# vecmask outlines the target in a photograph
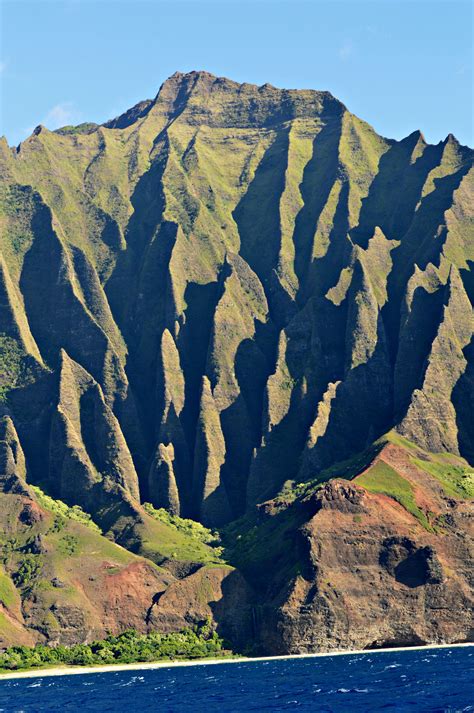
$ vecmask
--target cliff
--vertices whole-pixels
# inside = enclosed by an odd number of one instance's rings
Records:
[[[66,617],[70,641],[124,626],[174,628],[210,615],[241,646],[251,642],[266,651],[297,651],[398,642],[464,640],[472,636],[472,584],[469,573],[470,468],[474,465],[473,152],[450,135],[434,147],[417,131],[400,142],[381,137],[329,93],[240,84],[202,72],[172,75],[155,96],[103,125],[87,124],[50,131],[41,125],[15,149],[0,141],[0,397],[6,522],[2,526],[3,563],[16,610],[3,603],[6,618],[23,637],[57,640],[52,617],[70,585],[76,614]],[[34,538],[52,538],[50,519],[33,487],[54,503],[90,514],[96,541],[76,583],[55,587],[58,541],[32,556],[45,558],[46,578],[36,573],[27,589],[15,582],[23,548]],[[185,524],[189,518],[220,531],[226,552],[220,554]],[[102,617],[116,594],[142,603],[136,608],[115,602],[121,614],[109,628]],[[21,502],[43,514],[36,523],[17,521]],[[252,532],[256,561],[247,561],[238,547]],[[120,574],[111,575],[104,562],[121,560]],[[270,530],[273,541],[267,553],[257,544]],[[12,496],[7,487],[14,476],[24,492]],[[299,544],[288,562],[287,536]]]

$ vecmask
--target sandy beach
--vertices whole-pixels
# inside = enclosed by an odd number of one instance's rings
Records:
[[[418,650],[427,650],[466,647],[474,647],[474,642],[468,643],[444,644],[407,647],[398,647],[381,649],[359,650],[343,650],[310,654],[299,654],[280,656],[248,657],[236,657],[230,658],[151,662],[124,664],[108,664],[96,666],[66,666],[5,673],[0,674],[0,681],[19,678],[44,677],[67,675],[77,675],[99,673],[144,670],[189,666],[196,666],[226,664],[253,663],[254,662],[326,657],[331,656],[367,655]]]

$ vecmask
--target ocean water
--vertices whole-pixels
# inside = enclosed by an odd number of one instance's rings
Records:
[[[273,660],[83,674],[4,680],[0,682],[0,711],[30,713],[80,711],[141,713],[149,710],[157,713],[279,711],[292,710],[353,713],[375,711],[406,711],[446,713],[474,711],[474,646],[459,648],[415,650]]]

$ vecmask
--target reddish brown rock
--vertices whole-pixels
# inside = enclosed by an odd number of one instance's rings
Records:
[[[450,514],[443,519],[443,527],[431,532],[426,529],[393,498],[357,487],[357,480],[352,483],[336,480],[328,483],[302,504],[311,513],[309,519],[296,530],[286,534],[286,542],[297,541],[294,567],[299,573],[285,579],[273,574],[262,596],[263,604],[259,638],[262,649],[273,654],[298,653],[352,648],[357,649],[435,643],[448,643],[472,640],[474,629],[474,600],[472,588],[473,522],[472,503],[446,499],[442,503],[436,493],[424,494],[424,500],[437,501],[438,508]]]

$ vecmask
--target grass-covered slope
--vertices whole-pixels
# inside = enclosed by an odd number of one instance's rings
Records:
[[[156,629],[159,622],[161,631],[177,631],[191,623],[195,624],[215,614],[214,623],[220,623],[226,632],[226,615],[213,610],[213,604],[223,598],[222,587],[229,589],[228,578],[235,579],[235,572],[222,559],[216,535],[198,523],[171,515],[146,503],[143,509],[135,502],[134,509],[115,517],[113,504],[108,511],[107,518],[112,517],[116,530],[104,533],[90,515],[77,505],[71,506],[46,494],[41,488],[27,483],[26,463],[11,421],[5,416],[0,423],[0,646],[39,643],[64,645],[103,637],[108,633],[118,633],[131,627],[142,633]],[[242,616],[246,617],[246,589],[240,579],[233,588],[241,592]],[[231,613],[227,617],[239,621],[239,614]],[[126,548],[116,543],[113,539],[122,541]]]
[[[92,635],[99,637],[110,631],[120,632],[132,618],[137,629],[146,630],[146,613],[151,604],[153,591],[164,589],[169,582],[166,574],[150,562],[136,556],[104,537],[98,528],[78,506],[70,507],[45,495],[38,489],[29,487],[19,478],[11,475],[1,495],[1,532],[0,553],[2,564],[0,595],[2,625],[0,629],[1,645],[41,642],[74,643]]]

